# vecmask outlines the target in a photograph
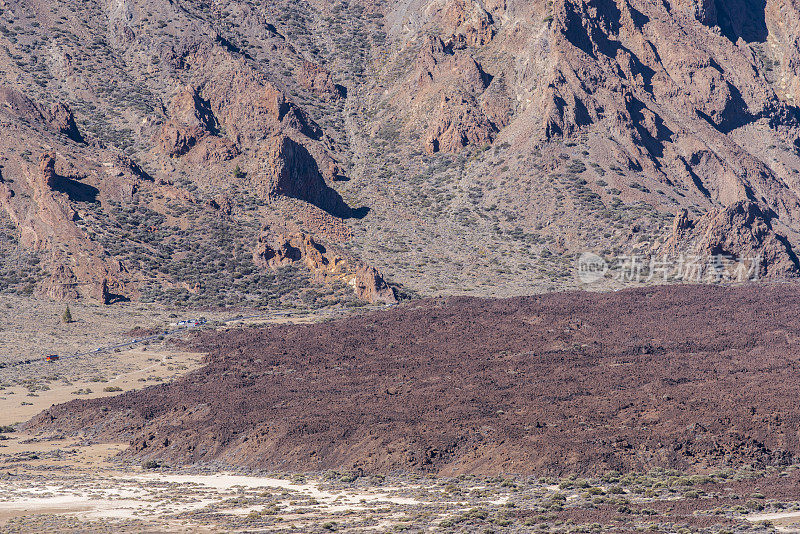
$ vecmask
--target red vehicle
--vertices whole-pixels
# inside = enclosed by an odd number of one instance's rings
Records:
[[[58,361],[59,360],[59,356],[57,355],[49,355],[45,357],[45,361],[50,362]]]

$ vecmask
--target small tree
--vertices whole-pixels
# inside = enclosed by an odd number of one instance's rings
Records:
[[[247,174],[243,171],[242,171],[239,165],[237,165],[234,170],[233,173],[235,179],[239,180],[243,179],[246,175]]]
[[[72,322],[73,322],[73,320],[69,306],[70,305],[67,305],[63,315],[62,318],[63,323],[68,324]]]

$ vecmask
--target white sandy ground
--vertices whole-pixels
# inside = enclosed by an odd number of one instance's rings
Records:
[[[745,518],[749,521],[756,522],[769,521],[778,532],[795,533],[800,533],[800,511],[792,511],[790,512],[778,512],[772,513],[750,514]]]
[[[218,506],[227,499],[238,494],[240,488],[256,489],[278,493],[288,490],[298,499],[316,499],[320,509],[328,513],[349,510],[365,510],[381,504],[415,505],[421,503],[417,499],[393,496],[387,492],[396,488],[387,488],[380,492],[350,491],[326,491],[319,488],[321,482],[295,483],[285,479],[242,476],[229,474],[195,475],[142,474],[130,476],[110,476],[89,485],[80,486],[51,484],[35,487],[28,480],[22,483],[8,482],[0,491],[0,515],[55,513],[75,514],[86,519],[133,519],[195,511],[214,505]],[[217,513],[243,515],[265,508],[262,506],[222,508]],[[192,489],[192,496],[182,499],[170,498],[176,488]],[[281,514],[290,514],[295,507],[285,507]]]

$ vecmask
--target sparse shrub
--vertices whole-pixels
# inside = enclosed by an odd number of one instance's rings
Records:
[[[62,316],[62,321],[63,323],[68,324],[74,322],[69,305],[67,305],[64,312]]]

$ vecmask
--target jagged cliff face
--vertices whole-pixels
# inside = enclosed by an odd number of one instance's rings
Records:
[[[420,35],[437,28],[445,38],[417,37],[407,25],[396,29],[399,37],[422,41],[411,80],[421,89],[410,100],[423,108],[425,92],[441,96],[439,109],[426,116],[430,133],[425,141],[427,150],[456,152],[468,144],[482,145],[499,137],[515,146],[539,144],[543,141],[587,136],[592,159],[606,159],[627,172],[641,173],[655,182],[699,193],[711,201],[726,204],[749,197],[767,202],[789,218],[796,217],[797,197],[790,191],[796,184],[798,126],[796,109],[799,12],[795,2],[724,2],[706,2],[566,1],[552,3],[506,2],[493,8],[478,2],[431,2],[425,7],[440,24],[426,24],[415,33]],[[470,9],[483,13],[463,23]],[[489,104],[503,111],[486,112]],[[410,93],[399,88],[397,99]],[[477,40],[464,35],[482,35]]]
[[[564,0],[555,2],[494,2],[444,1],[407,3],[403,12],[391,18],[390,34],[412,52],[398,52],[385,71],[385,84],[407,62],[405,73],[380,102],[390,111],[376,114],[387,125],[399,114],[408,137],[419,137],[417,148],[428,152],[468,153],[464,146],[494,150],[477,154],[471,170],[462,170],[475,211],[487,203],[510,212],[520,231],[555,244],[546,250],[555,253],[585,249],[625,252],[658,248],[664,237],[667,217],[656,217],[685,207],[702,216],[748,200],[773,215],[777,230],[797,243],[800,139],[797,84],[800,5],[788,1],[674,2]],[[486,191],[505,185],[504,191],[486,202]],[[642,209],[638,217],[626,218],[624,209]]]
[[[619,254],[670,246],[672,216],[684,208],[697,220],[748,201],[790,248],[800,239],[800,114],[795,104],[800,96],[800,4],[794,0],[683,0],[667,3],[638,0],[408,0],[401,2],[214,2],[113,0],[108,2],[0,0],[0,207],[13,243],[41,257],[37,289],[54,297],[194,298],[220,289],[186,267],[198,255],[245,258],[232,268],[232,280],[249,280],[226,303],[245,297],[257,283],[250,273],[270,270],[251,261],[264,227],[271,236],[306,231],[322,241],[337,242],[402,285],[419,292],[514,294],[568,284],[573,256],[586,249]],[[208,239],[211,225],[229,240]]]

